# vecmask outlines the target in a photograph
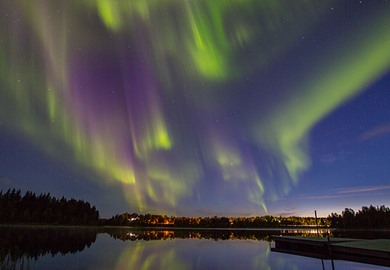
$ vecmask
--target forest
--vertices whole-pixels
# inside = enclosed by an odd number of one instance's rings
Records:
[[[294,216],[288,217],[274,216],[270,215],[253,217],[180,217],[161,215],[129,213],[118,214],[107,220],[102,220],[102,224],[118,226],[151,227],[179,227],[202,228],[271,228],[282,227],[314,227],[312,226],[339,228],[369,228],[373,229],[378,228],[390,228],[390,209],[384,205],[380,206],[371,206],[364,206],[356,212],[350,208],[346,208],[341,214],[333,213],[326,218],[318,218],[317,220],[313,217],[300,217]]]
[[[38,195],[28,190],[23,196],[20,190],[13,189],[9,189],[6,192],[0,191],[0,224],[40,224],[63,225],[91,225],[149,227],[224,228],[244,228],[311,227],[317,226],[322,227],[343,228],[390,228],[390,208],[383,205],[381,206],[364,206],[356,212],[350,208],[346,208],[341,214],[333,213],[326,218],[302,217],[293,216],[289,217],[274,216],[270,215],[253,217],[181,217],[153,214],[124,213],[115,215],[109,219],[100,219],[98,210],[88,202],[81,200],[61,198],[59,199],[53,196],[49,193],[43,193]]]
[[[54,197],[49,193],[37,195],[31,191],[27,191],[23,196],[20,190],[10,189],[4,193],[1,189],[0,194],[0,224],[42,224],[65,225],[97,225],[99,221],[99,211],[89,203],[82,200],[69,199],[69,200],[63,197],[59,199]]]
[[[304,226],[314,226],[327,227],[329,223],[327,218],[318,218],[316,223],[316,219],[313,217],[298,217],[294,216],[290,217],[284,217],[268,215],[259,217],[220,217],[216,216],[212,217],[178,217],[162,215],[127,213],[122,213],[124,214],[114,216],[110,219],[104,221],[104,225],[124,226],[147,227],[175,227],[206,228],[266,228]]]
[[[390,228],[390,208],[384,205],[380,206],[371,206],[363,206],[362,209],[356,212],[350,208],[346,208],[341,214],[333,213],[327,217],[331,227],[338,228]]]

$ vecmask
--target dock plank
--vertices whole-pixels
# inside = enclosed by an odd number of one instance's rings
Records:
[[[335,246],[355,248],[361,249],[365,249],[381,251],[390,253],[390,239],[374,239],[372,240],[359,240],[351,242],[346,242],[338,243],[334,244]]]
[[[332,244],[332,249],[334,253],[345,253],[364,256],[372,257],[376,257],[390,260],[390,239],[376,239],[374,240],[365,240],[350,242],[338,243]]]
[[[272,237],[274,240],[283,241],[304,242],[313,242],[323,243],[328,242],[328,238],[326,237],[316,237],[296,236],[274,236]],[[336,243],[349,242],[360,241],[360,239],[348,238],[341,238],[331,237],[330,240],[331,243]]]
[[[346,260],[366,263],[386,266],[390,266],[390,239],[380,239],[368,240],[345,238],[331,238],[321,237],[289,236],[274,236],[275,246],[272,250],[278,252],[293,254],[303,256],[319,258],[325,259]]]

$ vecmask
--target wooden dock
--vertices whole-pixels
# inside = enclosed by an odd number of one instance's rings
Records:
[[[270,250],[285,253],[322,259],[343,260],[359,262],[384,266],[390,266],[390,239],[386,239],[364,240],[360,239],[338,238],[314,237],[286,236],[272,236],[276,246]]]

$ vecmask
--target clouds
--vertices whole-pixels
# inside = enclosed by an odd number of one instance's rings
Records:
[[[368,186],[354,187],[348,188],[338,189],[337,193],[340,194],[353,194],[366,193],[370,193],[374,191],[384,191],[390,189],[390,185],[380,185],[376,186]]]
[[[334,153],[326,153],[319,156],[320,162],[326,165],[332,165],[333,163],[345,160],[349,157],[351,156],[352,152],[342,151]]]
[[[307,196],[303,196],[299,197],[299,199],[308,200],[322,200],[335,199],[366,196],[371,196],[381,194],[385,194],[389,193],[390,187],[390,185],[378,185],[376,186],[359,186],[344,188],[340,188],[334,189],[328,192],[328,194],[322,195]]]
[[[384,124],[377,126],[369,130],[364,132],[358,136],[357,141],[359,142],[363,142],[372,140],[380,137],[387,136],[390,134],[390,123],[384,123]]]

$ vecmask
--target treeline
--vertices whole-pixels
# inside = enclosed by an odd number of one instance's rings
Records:
[[[368,207],[363,205],[362,209],[356,212],[350,208],[346,208],[341,214],[333,213],[328,216],[331,226],[337,228],[390,228],[390,208],[383,205],[375,207],[371,205]]]
[[[89,203],[82,200],[68,199],[63,197],[59,199],[54,197],[49,193],[43,193],[39,195],[29,191],[22,195],[20,190],[13,189],[9,189],[6,192],[0,191],[0,224],[42,224],[65,225],[98,225],[121,226],[148,227],[173,227],[196,228],[248,228],[293,227],[314,226],[340,228],[390,228],[390,208],[383,205],[381,206],[364,206],[356,212],[350,208],[346,208],[341,214],[333,213],[326,218],[320,218],[316,219],[312,217],[279,217],[270,215],[258,217],[178,217],[163,215],[128,213],[118,214],[109,219],[99,219],[99,211]]]
[[[48,193],[37,195],[35,193],[28,191],[22,196],[20,190],[10,189],[4,193],[1,189],[0,194],[0,224],[43,224],[66,225],[96,225],[99,221],[99,211],[88,203],[81,200],[70,199],[70,200],[63,198],[59,199],[52,196]]]
[[[316,226],[315,218],[309,217],[277,217],[268,215],[260,217],[220,217],[216,216],[212,217],[169,217],[165,215],[140,214],[134,213],[133,214],[125,213],[120,215],[116,215],[109,219],[102,222],[106,225],[124,226],[145,227],[179,227],[202,228],[265,228],[276,227],[299,226]],[[327,218],[318,218],[317,222],[319,226],[328,226],[329,224]]]

